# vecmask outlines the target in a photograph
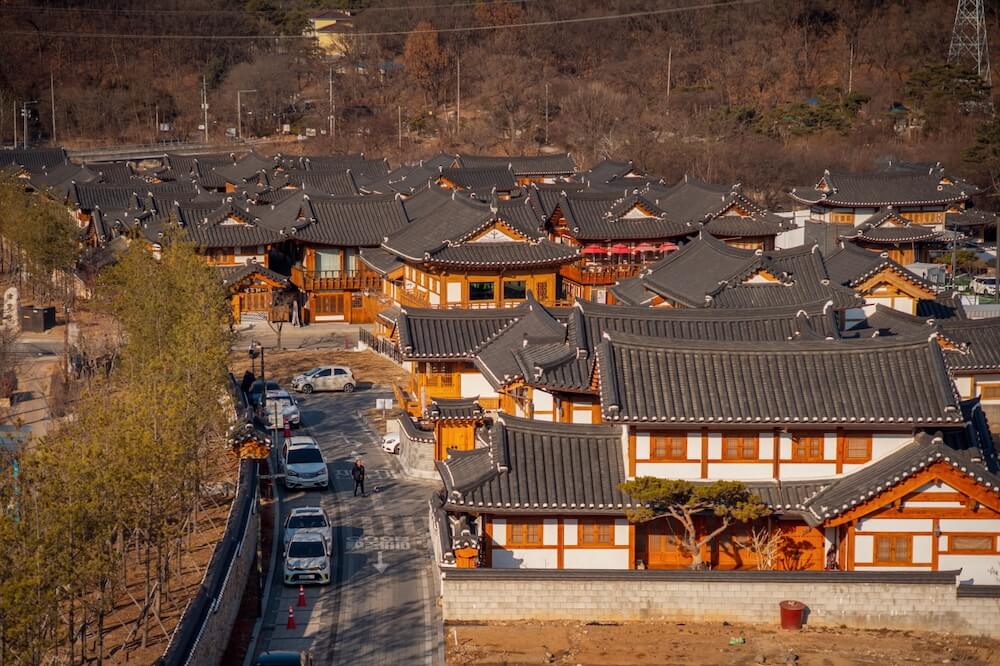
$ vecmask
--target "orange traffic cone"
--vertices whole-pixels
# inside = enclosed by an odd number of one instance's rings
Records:
[[[289,606],[288,613],[288,617],[286,627],[288,629],[295,629],[296,625],[294,615],[294,610],[292,606]]]
[[[300,584],[299,589],[297,604],[298,607],[306,607],[306,599],[305,595],[304,586]]]

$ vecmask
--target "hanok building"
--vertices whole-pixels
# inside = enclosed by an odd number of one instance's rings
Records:
[[[934,301],[937,296],[932,285],[891,258],[888,252],[876,253],[861,248],[850,242],[842,242],[841,247],[825,259],[826,267],[833,283],[852,289],[863,297],[868,304],[881,304],[912,315],[917,315],[922,301]]]
[[[611,290],[616,302],[632,305],[675,307],[698,307],[743,308],[803,305],[829,301],[834,309],[840,310],[856,306],[862,301],[855,292],[831,282],[822,257],[815,245],[770,251],[748,250],[729,246],[708,233],[702,231],[699,236],[634,278],[622,280]]]
[[[486,203],[435,187],[417,194],[403,203],[410,223],[406,227],[387,236],[379,249],[361,251],[361,259],[382,277],[385,297],[394,304],[417,307],[467,308],[510,307],[526,301],[531,291],[542,304],[552,304],[557,300],[556,277],[560,266],[578,257],[576,249],[557,244],[547,239],[527,197]]]
[[[934,164],[918,169],[899,169],[870,173],[825,172],[813,187],[796,187],[789,193],[796,202],[808,208],[810,221],[858,226],[890,208],[900,216],[912,223],[943,230],[947,213],[959,212],[969,206],[971,196],[976,193],[976,188],[968,183],[948,176],[940,165]]]
[[[931,259],[931,251],[943,249],[945,233],[931,226],[916,224],[896,212],[890,207],[842,234],[841,239],[851,241],[859,247],[875,252],[884,253],[900,264],[907,265],[918,262],[925,262]]]
[[[568,178],[576,174],[576,165],[571,155],[563,154],[528,156],[494,156],[472,155],[465,154],[457,156],[452,166],[465,169],[490,168],[509,169],[519,185],[524,185],[540,182],[549,183]]]
[[[757,344],[662,339],[609,333],[596,351],[603,424],[556,424],[501,415],[478,430],[476,447],[437,463],[444,485],[436,521],[454,547],[476,547],[483,566],[511,568],[681,568],[691,562],[676,537],[683,529],[663,518],[633,526],[624,517],[633,500],[619,490],[619,483],[642,475],[698,481],[742,480],[772,508],[767,531],[779,530],[786,538],[778,567],[789,569],[906,570],[952,570],[958,568],[976,582],[990,582],[988,570],[1000,552],[1000,476],[981,410],[976,402],[959,403],[936,340],[803,340]],[[748,540],[752,525],[737,523],[703,550],[704,559],[712,568],[754,568],[757,562]],[[712,516],[697,517],[699,535],[718,525]]]

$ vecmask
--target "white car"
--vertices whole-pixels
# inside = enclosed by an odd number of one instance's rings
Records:
[[[400,451],[400,435],[397,433],[389,433],[384,435],[382,439],[381,448],[385,451],[392,454],[398,454]]]
[[[327,488],[329,484],[327,464],[315,440],[307,436],[294,436],[287,439],[282,448],[281,459],[281,466],[284,473],[284,484],[286,488]]]
[[[291,427],[301,427],[301,414],[297,403],[286,390],[267,390],[265,398],[265,416],[269,429],[276,428],[283,428],[285,418]]]
[[[293,378],[290,385],[295,391],[309,394],[314,391],[329,390],[341,390],[345,392],[352,392],[357,384],[350,367],[336,365],[315,367]]]
[[[970,282],[971,290],[975,293],[981,295],[996,295],[998,281],[997,277],[991,276],[982,276],[978,277],[974,277]]]
[[[284,571],[284,584],[289,585],[296,585],[308,583],[329,584],[331,580],[331,548],[329,542],[324,536],[313,533],[304,533],[296,535],[288,544],[285,550]]]
[[[299,534],[318,534],[329,540],[331,535],[331,528],[329,520],[323,509],[317,505],[293,508],[284,524],[284,544],[286,548],[291,540]]]

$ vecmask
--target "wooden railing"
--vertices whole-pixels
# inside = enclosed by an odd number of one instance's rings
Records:
[[[381,277],[374,273],[362,270],[307,271],[300,265],[294,265],[291,270],[291,282],[304,291],[345,290],[381,290]]]
[[[495,300],[483,301],[467,301],[451,303],[431,303],[426,295],[416,291],[397,289],[396,294],[396,299],[400,305],[419,308],[440,309],[488,309],[501,307],[512,308],[517,307],[523,301],[506,301],[499,304]],[[543,301],[543,305],[551,307],[569,307],[574,305],[574,300],[556,300],[554,301]]]
[[[560,268],[560,275],[569,280],[581,285],[612,285],[619,280],[635,276],[644,268],[641,264],[625,263],[617,265],[595,264],[582,264],[576,263],[564,265]]]

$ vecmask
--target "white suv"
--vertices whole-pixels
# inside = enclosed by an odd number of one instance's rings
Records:
[[[265,417],[269,429],[284,427],[284,418],[288,420],[289,425],[294,428],[301,427],[301,413],[297,403],[286,390],[267,390],[265,398]]]
[[[284,539],[284,546],[287,547],[290,541],[298,535],[310,533],[317,534],[329,539],[331,534],[331,529],[328,517],[322,508],[317,505],[293,508],[285,522]]]
[[[973,292],[980,295],[996,295],[998,281],[997,277],[991,276],[981,276],[972,278],[970,285]]]
[[[291,585],[308,583],[329,584],[331,579],[331,549],[328,540],[321,535],[313,533],[297,534],[288,544],[285,550],[284,573],[284,584]]]
[[[286,488],[328,488],[329,482],[327,464],[315,440],[307,436],[294,436],[287,439],[282,448],[281,464],[284,475],[284,484]]]

